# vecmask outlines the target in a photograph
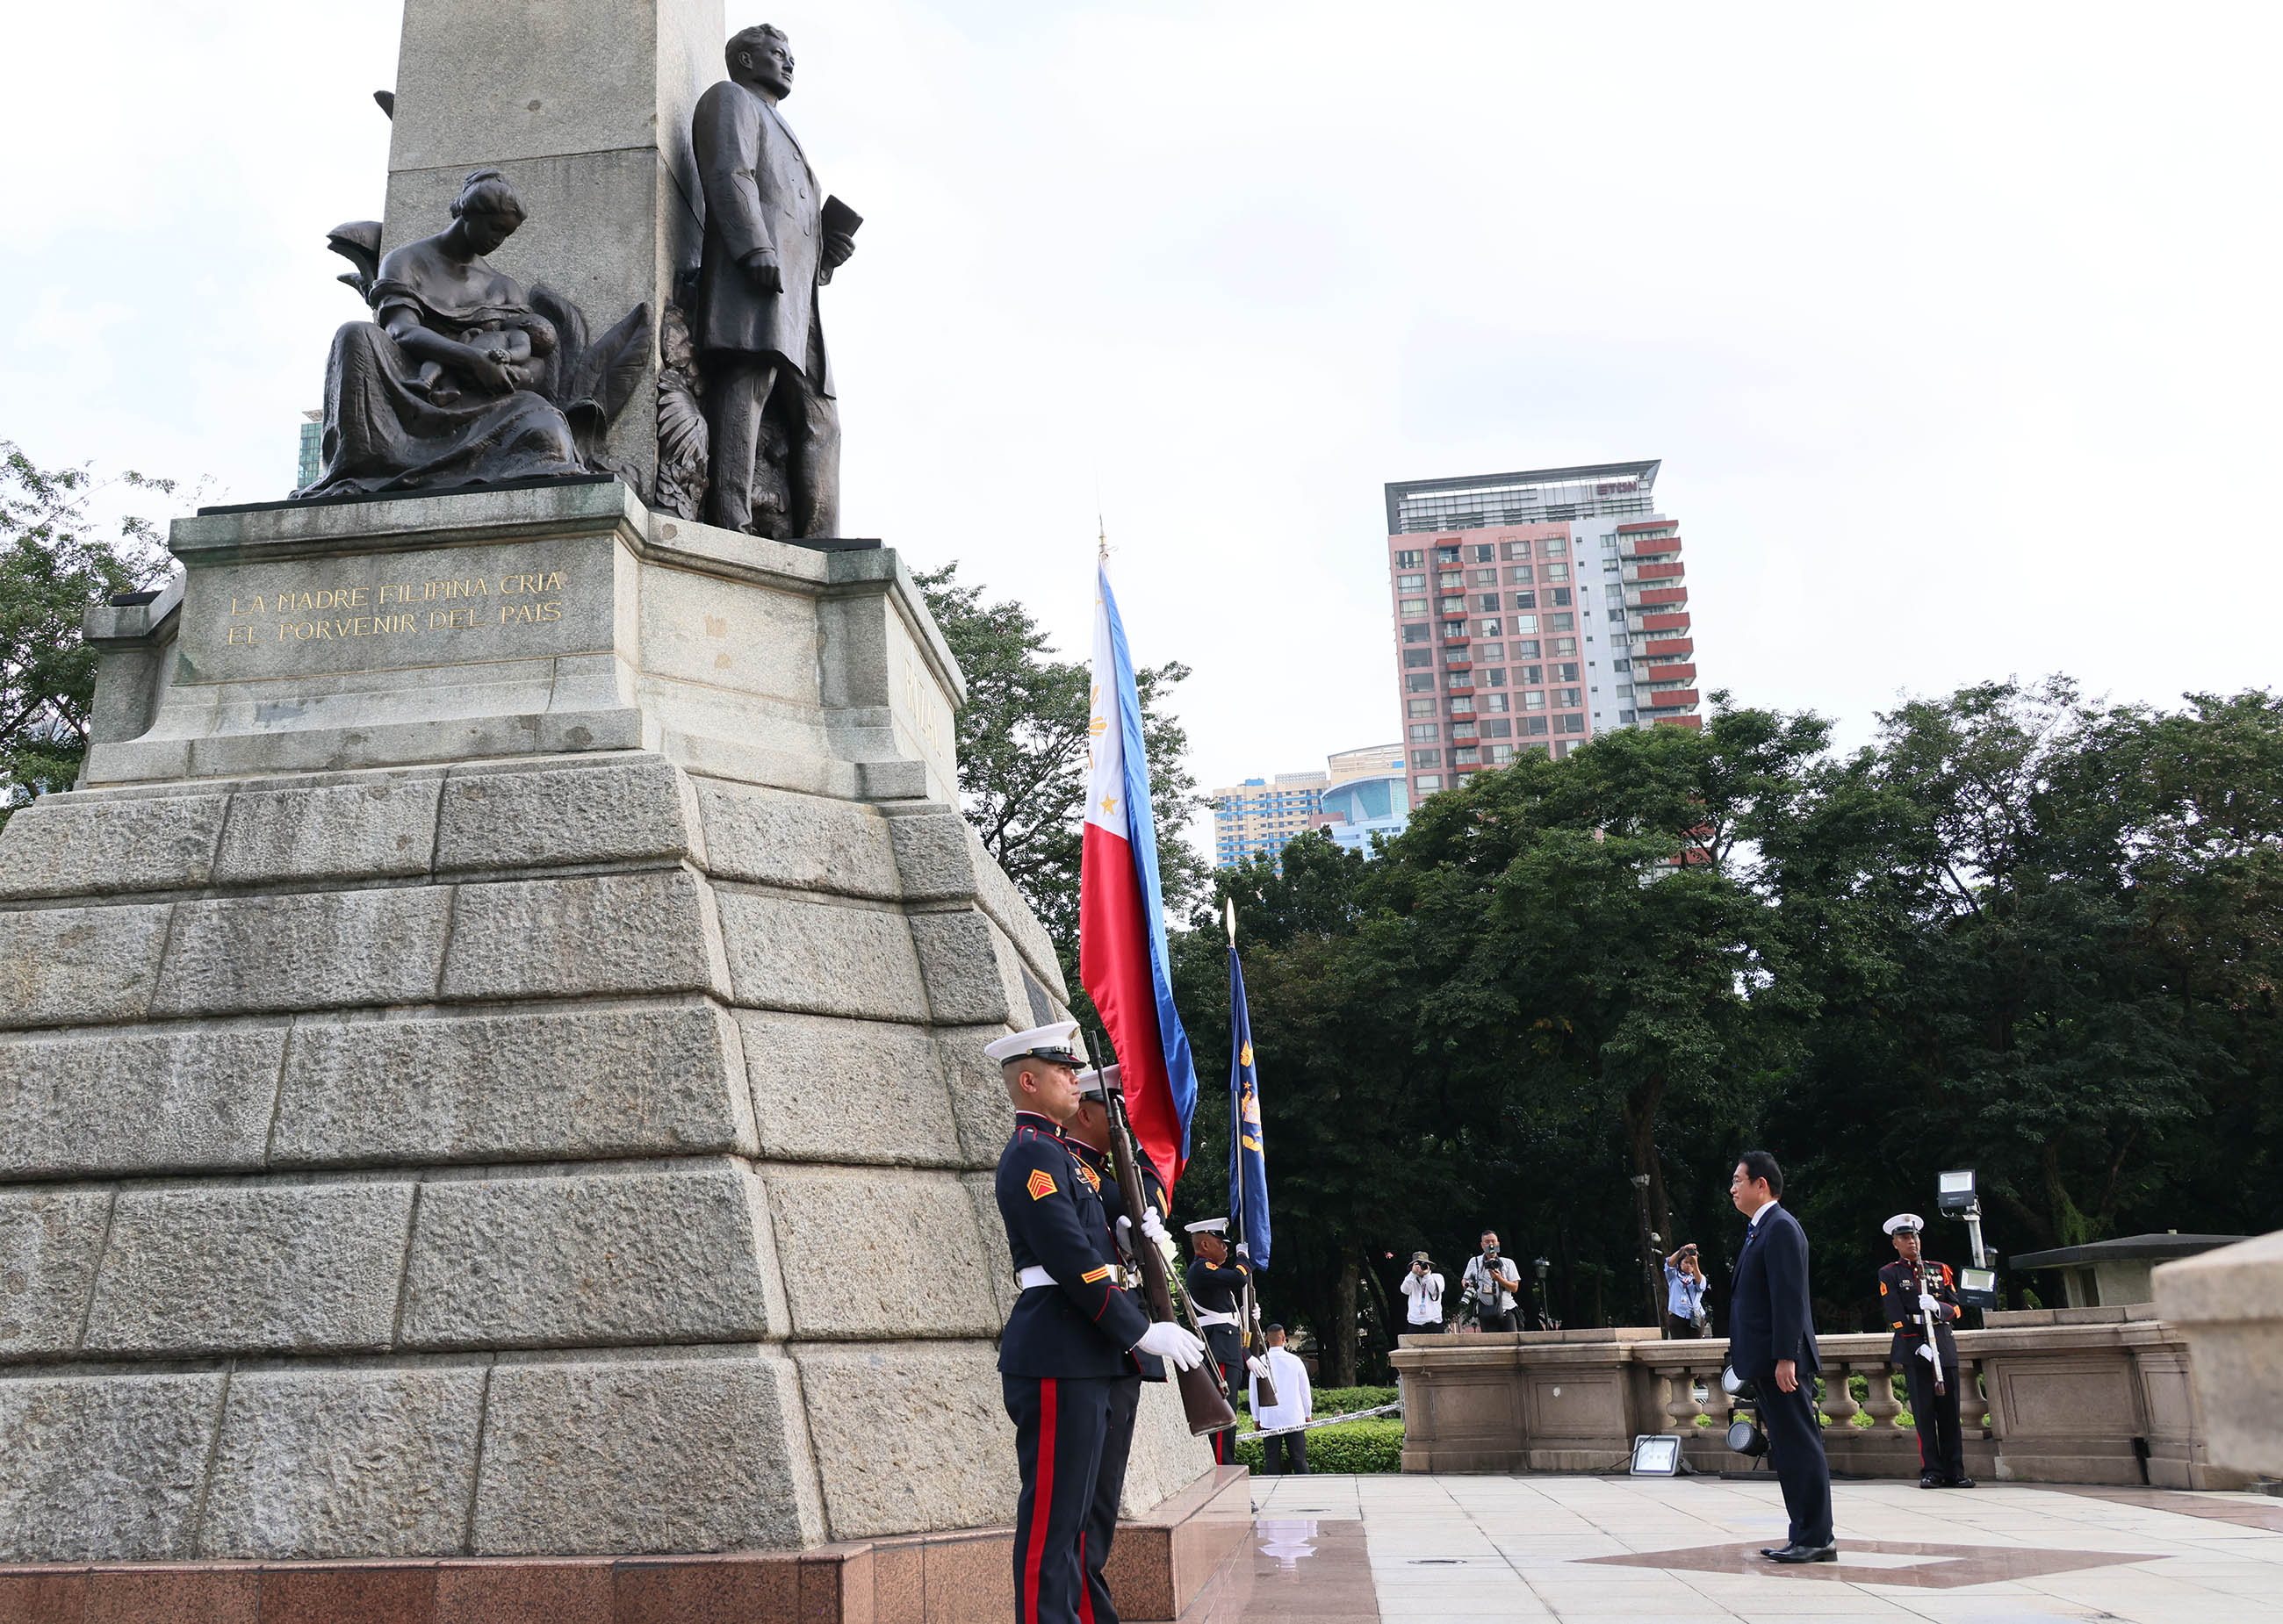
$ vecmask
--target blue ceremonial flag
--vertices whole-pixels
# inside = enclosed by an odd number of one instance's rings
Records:
[[[1233,1058],[1230,1086],[1232,1118],[1229,1205],[1233,1242],[1242,1239],[1255,1268],[1267,1268],[1270,1260],[1271,1226],[1266,1180],[1258,1087],[1243,980],[1235,943],[1235,909],[1232,902],[1227,909]]]

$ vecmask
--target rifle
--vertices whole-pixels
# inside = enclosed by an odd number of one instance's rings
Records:
[[[1936,1333],[1936,1322],[1931,1313],[1921,1308],[1920,1314],[1926,1340],[1924,1345],[1932,1352],[1933,1389],[1936,1396],[1943,1396],[1946,1391],[1943,1377],[1939,1347]],[[1922,1255],[1913,1266],[1916,1292],[1921,1296],[1928,1296],[1927,1276]]]
[[[1107,1065],[1101,1068],[1112,1165],[1126,1209],[1133,1220],[1146,1308],[1154,1322],[1173,1322],[1175,1318],[1165,1256],[1157,1245],[1140,1234],[1141,1216],[1149,1211],[1119,1080]],[[1175,1374],[1191,1434],[1197,1437],[1233,1427],[1236,1416],[1208,1352],[1207,1358],[1188,1371],[1176,1370]]]
[[[1249,1357],[1258,1356],[1260,1361],[1260,1368],[1255,1374],[1259,1405],[1273,1408],[1279,1403],[1275,1388],[1268,1372],[1265,1334],[1262,1331],[1249,1254],[1241,1309],[1243,1336]]]

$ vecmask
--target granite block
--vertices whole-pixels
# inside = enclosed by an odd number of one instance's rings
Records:
[[[438,803],[444,780],[433,773],[426,775],[371,774],[350,783],[241,791],[232,798],[215,868],[218,882],[279,885],[324,880],[416,875],[428,874],[435,842]]]
[[[708,871],[718,878],[893,900],[900,893],[897,865],[890,843],[890,820],[863,804],[705,779],[696,784],[705,827]]]
[[[799,1562],[794,1555],[739,1553],[678,1561],[669,1558],[620,1563],[617,1570],[615,1624],[771,1624],[799,1619]]]
[[[270,1154],[277,1166],[606,1158],[752,1148],[752,1130],[746,1080],[734,1062],[737,1042],[727,1015],[700,1003],[666,1007],[389,1020],[314,1020],[297,1024],[285,1059]]]
[[[561,1551],[711,1551],[799,1547],[822,1539],[822,1519],[796,1370],[780,1356],[498,1366],[493,1376],[478,1489],[472,1547],[480,1554],[526,1554]]]
[[[1007,1094],[1001,1068],[984,1055],[984,1045],[1007,1034],[1006,1025],[1001,1023],[955,1032],[939,1030],[937,1036],[964,1164],[977,1168],[994,1166],[1013,1131],[1014,1110]]]
[[[1018,1485],[1011,1424],[1006,1415],[993,1345],[982,1340],[966,1343],[878,1343],[857,1346],[793,1345],[813,1434],[834,1440],[818,1459],[832,1539],[849,1541],[922,1529],[969,1527],[1012,1521]],[[884,1393],[897,1395],[892,1405],[881,1403]]]
[[[760,1155],[773,1161],[960,1165],[961,1146],[936,1048],[924,1028],[808,1015],[740,1011],[737,1019]]]
[[[955,812],[898,816],[888,820],[895,864],[905,899],[914,901],[964,901],[975,897],[978,881],[969,843],[970,832],[964,818]]]
[[[1000,1023],[1022,1028],[1031,1024],[1032,1014],[1011,947],[991,921],[981,912],[970,911],[916,914],[909,921],[933,1019],[941,1023],[972,1024]]]
[[[916,1022],[928,1020],[928,1005],[911,936],[901,913],[801,901],[766,894],[723,890],[717,897],[736,1003],[751,1007]]]
[[[1016,1280],[1009,1243],[995,1197],[995,1172],[976,1171],[962,1174],[962,1180],[975,1211],[978,1234],[982,1237],[987,1259],[986,1275],[993,1291],[998,1318],[1002,1326],[1020,1294]]]
[[[214,1566],[138,1566],[94,1569],[89,1575],[84,1624],[259,1624],[261,1573],[252,1566],[224,1568]]]
[[[131,1036],[111,1031],[82,1036],[0,1038],[0,1179],[60,1178],[103,1174],[251,1169],[261,1165],[276,1098],[287,1030],[283,1026],[191,1026]]]
[[[556,766],[505,772],[456,771],[444,794],[435,858],[440,873],[682,859],[692,852],[692,831],[686,821],[679,772],[660,757],[620,765]]]
[[[437,1569],[430,1565],[266,1568],[261,1572],[261,1624],[433,1624]]]
[[[35,1190],[0,1192],[0,1359],[69,1353],[76,1346],[99,1261],[113,1197],[105,1189]]]
[[[142,1019],[150,1005],[174,904],[129,906],[72,907],[0,913],[0,1030],[105,1023]]]
[[[90,1573],[82,1569],[0,1573],[0,1624],[84,1624]]]
[[[786,1317],[778,1301],[767,1225],[756,1210],[760,1196],[752,1176],[726,1162],[670,1172],[432,1183],[424,1189],[407,1277],[401,1341],[412,1348],[521,1348],[727,1341],[785,1334]]]
[[[456,1552],[462,1546],[473,1492],[485,1369],[476,1368],[239,1371],[231,1379],[199,1541],[202,1557],[272,1560],[347,1557],[396,1557]]]
[[[224,1376],[214,1374],[0,1379],[0,1559],[24,1562],[184,1558],[192,1555],[193,1521],[222,1396]]]
[[[14,812],[0,830],[0,897],[44,897],[199,887],[208,883],[228,797],[219,794],[103,798],[45,796]]]
[[[84,1344],[86,1350],[161,1355],[366,1350],[386,1348],[390,1340],[414,1192],[412,1184],[393,1182],[127,1191],[119,1197]]]
[[[765,1176],[794,1334],[803,1340],[908,1336],[917,1328],[938,1336],[993,1337],[1003,1324],[988,1280],[990,1260],[978,1230],[975,1204],[956,1176],[948,1173],[770,1165]],[[874,1238],[894,1237],[891,1244],[866,1244]],[[853,1267],[852,1244],[862,1263]]]
[[[601,1558],[544,1560],[509,1558],[440,1564],[437,1571],[436,1624],[614,1624],[614,1577],[612,1561]]]
[[[453,920],[450,949],[441,980],[445,998],[494,998],[528,996],[578,996],[725,991],[727,979],[708,923],[700,881],[685,870],[461,886]]]
[[[182,903],[152,1008],[156,1014],[183,1015],[300,1010],[425,1001],[435,994],[451,903],[450,888],[425,887],[329,892]]]

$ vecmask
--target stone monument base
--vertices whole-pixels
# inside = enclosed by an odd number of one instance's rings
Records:
[[[999,1624],[1012,1612],[1012,1528],[999,1527],[820,1545],[805,1550],[669,1557],[485,1558],[320,1562],[0,1566],[0,1624],[241,1624],[283,1620],[327,1624]],[[1218,1466],[1142,1518],[1122,1524],[1107,1576],[1121,1615],[1131,1624],[1175,1620],[1227,1560],[1244,1549],[1251,1521],[1248,1469]]]

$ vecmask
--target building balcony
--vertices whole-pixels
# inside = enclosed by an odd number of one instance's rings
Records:
[[[1639,708],[1653,711],[1679,709],[1695,709],[1700,702],[1699,691],[1693,688],[1664,690],[1638,696]]]
[[[1643,563],[1636,566],[1635,573],[1639,580],[1645,582],[1680,579],[1685,570],[1685,564],[1676,561]]]
[[[1664,607],[1678,608],[1687,602],[1688,594],[1685,585],[1641,590],[1638,595],[1638,602],[1644,610]],[[1635,601],[1635,594],[1628,593],[1628,602]]]
[[[1687,633],[1690,626],[1690,616],[1686,612],[1677,613],[1650,613],[1628,617],[1629,626],[1649,633]]]
[[[1648,641],[1638,651],[1640,657],[1652,659],[1685,657],[1693,656],[1693,640],[1686,638]]]
[[[1637,680],[1646,683],[1670,681],[1691,681],[1696,677],[1697,670],[1694,664],[1678,664],[1660,666],[1648,666],[1635,672]]]
[[[1624,536],[1621,532],[1617,549],[1620,558],[1661,558],[1679,554],[1681,549],[1681,539],[1678,536],[1645,540]]]
[[[1652,719],[1656,725],[1701,729],[1703,724],[1701,715],[1691,712],[1656,715]]]

